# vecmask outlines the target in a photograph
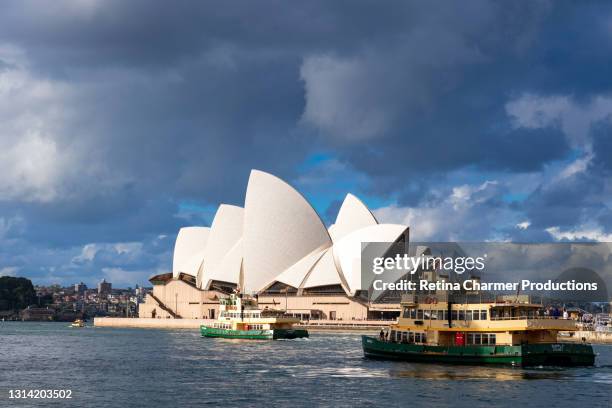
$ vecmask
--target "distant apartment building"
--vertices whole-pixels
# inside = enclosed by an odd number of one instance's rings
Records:
[[[112,289],[112,285],[110,282],[106,282],[104,278],[103,281],[99,282],[98,285],[98,293],[100,296],[103,295],[107,295],[111,294]]]
[[[87,289],[87,287],[83,282],[79,282],[81,283],[75,284],[74,291],[75,289],[75,294],[82,297]]]

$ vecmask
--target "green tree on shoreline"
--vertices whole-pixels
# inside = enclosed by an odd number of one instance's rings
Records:
[[[36,292],[30,280],[26,278],[6,276],[2,276],[0,279],[0,310],[20,310],[25,308],[28,306],[36,303]]]

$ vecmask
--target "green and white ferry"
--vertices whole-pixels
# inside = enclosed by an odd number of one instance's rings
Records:
[[[544,315],[541,304],[532,303],[527,296],[513,296],[501,297],[488,302],[481,300],[474,302],[454,302],[446,296],[407,295],[402,302],[402,313],[397,323],[389,326],[387,333],[383,332],[377,337],[363,336],[362,343],[365,356],[369,358],[401,360],[419,362],[461,364],[505,364],[517,366],[593,366],[595,361],[595,354],[591,345],[586,343],[564,343],[557,340],[558,331],[575,331],[579,328],[574,320]]]
[[[283,311],[266,309],[262,310],[258,308],[256,300],[240,294],[232,294],[228,298],[220,299],[220,311],[217,321],[211,324],[201,326],[200,330],[203,337],[208,337],[261,340],[305,338],[309,336],[308,331],[304,329],[294,328],[295,324],[299,323],[299,319],[288,315]]]

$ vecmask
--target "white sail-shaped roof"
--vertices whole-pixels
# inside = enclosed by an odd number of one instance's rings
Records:
[[[243,208],[231,205],[221,204],[218,209],[213,220],[207,244],[205,249],[203,265],[196,279],[197,286],[201,288],[205,284],[209,281],[210,277],[208,276],[210,271],[217,270],[225,256],[240,239],[242,235],[243,231],[244,212]]]
[[[302,285],[302,288],[308,288],[331,285],[342,285],[343,283],[338,270],[334,261],[333,252],[332,248],[328,248],[312,269]]]
[[[185,273],[194,277],[196,277],[201,274],[205,254],[205,250],[199,250],[183,263],[178,273]]]
[[[345,198],[338,213],[335,223],[329,228],[329,232],[334,242],[338,241],[345,236],[362,228],[378,224],[377,220],[363,202],[353,195],[349,193]]]
[[[218,281],[232,283],[240,286],[240,272],[243,259],[243,250],[242,241],[240,238],[227,253],[219,263],[219,264],[207,271],[201,283],[203,289],[208,289],[213,281]]]
[[[362,243],[369,243],[373,242],[382,243],[388,243],[387,250],[406,231],[408,227],[404,225],[392,224],[379,224],[358,230],[344,237],[333,246],[333,251],[335,263],[339,268],[351,294],[355,294],[356,290],[367,289],[367,287],[362,288],[361,281],[361,261]],[[384,255],[384,251],[380,255]]]
[[[313,267],[329,248],[327,249],[317,249],[287,269],[273,280],[286,284],[295,288],[299,288],[304,279]]]
[[[318,215],[301,194],[281,179],[262,171],[252,170],[246,192],[243,244],[244,256],[244,281],[246,291],[257,291],[261,289],[278,275],[316,249],[331,246],[331,240],[326,228]]]
[[[204,253],[210,230],[208,227],[184,227],[179,230],[175,244],[173,258],[173,277],[177,279],[180,273],[185,273],[195,277],[203,260]]]

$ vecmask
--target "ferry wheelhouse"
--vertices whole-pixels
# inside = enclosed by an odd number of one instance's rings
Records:
[[[240,294],[232,294],[228,298],[220,299],[220,311],[217,321],[209,325],[202,325],[200,329],[202,337],[214,337],[244,339],[257,339],[261,340],[276,339],[291,339],[308,337],[308,330],[294,328],[295,324],[299,323],[300,319],[286,315],[284,311],[266,309],[262,310],[258,308],[256,300]]]
[[[363,336],[362,343],[366,357],[414,361],[477,364],[507,364],[523,366],[536,366],[543,365],[566,366],[594,365],[595,354],[590,344],[562,343],[557,340],[558,331],[578,331],[577,321],[546,315],[541,304],[533,303],[528,296],[500,296],[485,302],[480,295],[473,299],[460,295],[455,298],[447,295],[405,295],[401,301],[402,312],[396,324],[392,325],[378,337]]]

